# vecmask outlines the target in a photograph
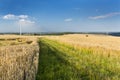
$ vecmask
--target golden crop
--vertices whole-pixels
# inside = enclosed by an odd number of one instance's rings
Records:
[[[69,35],[55,36],[45,36],[48,38],[54,40],[56,40],[64,44],[64,45],[69,44],[69,45],[75,47],[73,48],[82,50],[84,49],[92,51],[92,53],[106,56],[113,56],[120,57],[120,45],[119,47],[120,43],[120,37],[109,36],[105,35],[95,35],[89,34],[89,35],[87,34],[67,34]],[[87,37],[85,36],[87,35]]]
[[[9,36],[0,36],[0,41],[1,39],[0,44],[1,42],[0,51],[0,80],[35,80],[36,74],[37,73],[38,61],[39,49],[36,38],[30,37],[29,38],[27,37],[11,36],[13,37]]]

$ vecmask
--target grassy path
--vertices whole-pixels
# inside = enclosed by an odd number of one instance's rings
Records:
[[[37,78],[37,80],[78,80],[79,78],[76,73],[77,70],[71,66],[70,66],[68,62],[66,61],[59,55],[57,54],[61,54],[61,53],[44,41],[41,41],[40,44],[40,54],[39,59],[40,57],[39,64],[39,68]]]

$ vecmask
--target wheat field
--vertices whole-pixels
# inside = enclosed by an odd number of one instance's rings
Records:
[[[52,36],[45,36],[44,38],[40,39],[41,50],[40,63],[41,63],[44,65],[40,65],[39,74],[37,78],[39,78],[36,80],[59,80],[57,79],[64,80],[120,80],[120,39],[119,37],[116,37],[104,35],[100,35],[84,34],[68,34],[70,35]],[[49,65],[46,65],[47,64]],[[49,74],[50,73],[52,74]]]
[[[47,36],[48,37],[51,39],[52,39],[60,41],[71,44],[81,46],[96,47],[101,47],[107,49],[116,50],[120,50],[120,45],[119,47],[120,43],[120,37],[117,37],[105,35],[99,35],[85,34],[67,34],[69,35],[57,36],[49,36],[51,37]],[[88,35],[88,37],[85,36]]]

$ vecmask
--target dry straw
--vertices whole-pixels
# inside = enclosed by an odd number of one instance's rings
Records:
[[[31,39],[32,38],[28,39],[27,38],[25,39],[27,44],[24,43],[24,44],[11,45],[3,46],[0,47],[0,80],[35,80],[36,75],[38,67],[39,49],[38,45],[36,41],[38,41],[35,38]],[[29,44],[30,41],[31,41],[33,42]]]

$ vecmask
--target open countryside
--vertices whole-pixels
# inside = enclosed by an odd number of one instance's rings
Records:
[[[0,80],[120,80],[120,0],[0,0]]]
[[[68,35],[50,36],[20,36],[10,35],[1,36],[0,41],[1,39],[0,50],[0,71],[1,71],[0,75],[0,79],[3,80],[12,80],[10,79],[19,80],[119,80],[120,78],[120,62],[119,64],[120,58],[120,47],[119,49],[120,42],[120,38],[118,37],[110,36],[106,35],[78,34],[66,34]]]

